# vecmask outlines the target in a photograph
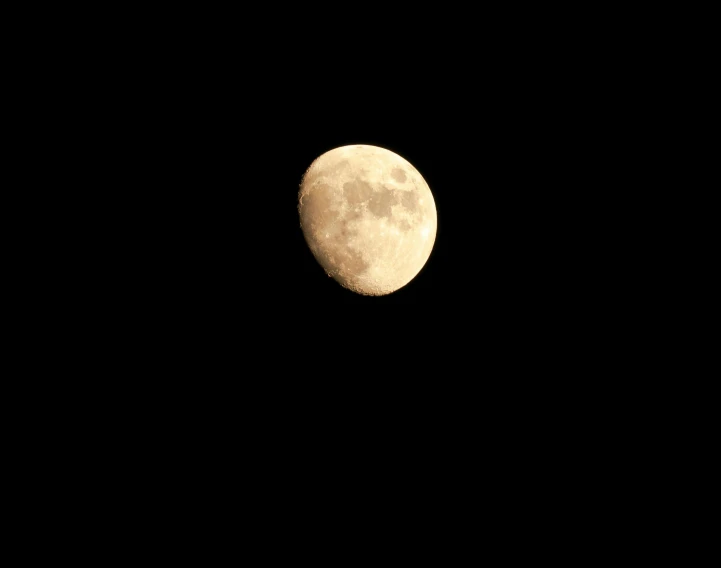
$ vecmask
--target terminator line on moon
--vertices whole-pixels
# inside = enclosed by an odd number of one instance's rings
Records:
[[[359,294],[378,296],[392,293],[409,283],[421,270],[431,254],[437,230],[437,212],[430,188],[415,167],[402,157],[386,149],[369,145],[349,145],[330,150],[316,159],[304,174],[300,186],[298,207],[303,234],[315,258],[327,273],[343,286]]]

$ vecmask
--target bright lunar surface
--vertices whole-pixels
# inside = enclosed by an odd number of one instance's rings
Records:
[[[344,287],[360,294],[377,296],[392,293],[409,283],[421,270],[430,256],[436,236],[437,214],[434,199],[430,189],[420,173],[404,158],[386,149],[368,145],[348,145],[330,150],[316,159],[305,173],[301,181],[298,206],[303,234],[313,254],[325,271]]]

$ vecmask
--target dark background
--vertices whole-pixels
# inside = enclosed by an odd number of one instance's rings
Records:
[[[51,242],[61,261],[39,290],[62,313],[41,330],[55,340],[56,352],[36,351],[30,359],[51,362],[49,405],[98,440],[81,450],[97,465],[98,448],[109,451],[108,468],[146,488],[184,508],[184,475],[192,488],[260,495],[266,514],[275,514],[269,500],[298,504],[291,522],[301,526],[317,495],[357,496],[383,511],[386,504],[372,500],[375,485],[398,495],[416,512],[479,495],[483,510],[490,494],[510,518],[539,499],[540,526],[564,492],[579,510],[588,510],[586,496],[613,497],[613,481],[628,484],[628,463],[642,455],[655,424],[642,416],[655,391],[634,378],[649,375],[645,351],[649,290],[640,278],[653,235],[643,233],[643,173],[628,167],[640,161],[645,95],[634,86],[649,65],[643,51],[620,48],[633,23],[622,13],[609,25],[597,14],[557,14],[510,6],[506,12],[397,13],[351,4],[328,25],[328,13],[299,15],[273,4],[270,14],[172,9],[96,20],[87,36],[70,55],[53,53],[61,73],[46,86],[62,122],[47,146],[66,149],[73,167],[51,171],[64,206],[76,195],[75,216],[62,216],[63,231],[77,234],[75,246]],[[381,298],[354,295],[327,277],[304,243],[297,211],[298,186],[307,167],[322,153],[345,144],[375,144],[402,155],[420,171],[432,190],[439,216],[434,251],[420,274],[404,288]],[[56,403],[63,396],[79,408]]]
[[[143,54],[142,65],[132,70],[134,81],[122,87],[118,109],[128,170],[126,204],[134,208],[132,222],[139,222],[136,253],[143,269],[135,274],[144,299],[172,318],[184,317],[220,331],[233,321],[288,330],[322,322],[335,330],[354,328],[366,316],[383,314],[384,326],[400,325],[399,335],[421,333],[411,322],[425,321],[424,330],[444,322],[452,335],[530,333],[543,343],[556,331],[571,341],[580,329],[597,332],[597,318],[608,314],[622,281],[607,267],[620,261],[617,243],[628,213],[628,179],[622,177],[632,131],[621,132],[619,99],[624,95],[604,78],[604,64],[591,45],[582,49],[579,38],[561,40],[532,28],[485,35],[461,34],[457,45],[450,34],[434,43],[432,34],[413,46],[331,41],[299,47],[293,40],[260,48],[233,35],[208,32],[172,51],[167,47]],[[305,245],[296,209],[298,185],[305,170],[318,155],[344,144],[374,144],[396,152],[414,164],[428,182],[438,209],[438,231],[433,252],[422,272],[402,290],[382,298],[363,297],[346,290],[326,276]],[[396,310],[408,310],[411,320],[393,316]]]
[[[643,97],[633,86],[646,64],[618,47],[628,33],[622,24],[611,32],[598,19],[580,15],[572,26],[552,13],[485,13],[480,19],[461,14],[423,14],[411,21],[367,9],[342,18],[343,26],[323,26],[309,15],[281,30],[268,15],[166,14],[136,22],[112,51],[101,55],[86,101],[98,110],[93,131],[113,138],[112,146],[97,145],[97,163],[113,190],[98,198],[108,208],[94,222],[113,227],[113,246],[98,256],[109,270],[96,277],[108,285],[110,306],[124,333],[162,364],[209,374],[224,369],[260,376],[342,377],[349,393],[377,381],[400,397],[422,376],[426,397],[438,392],[436,380],[451,380],[446,397],[478,387],[472,378],[487,373],[520,377],[529,401],[546,388],[549,398],[566,384],[538,386],[536,375],[572,376],[602,373],[617,365],[617,355],[631,349],[638,317],[634,303],[645,291],[634,281],[644,243],[632,238],[639,202],[628,166],[638,159]],[[432,189],[438,213],[438,230],[432,255],[418,277],[397,292],[380,298],[355,295],[327,277],[306,246],[297,216],[297,188],[307,167],[322,153],[344,144],[374,144],[402,155],[420,171]],[[506,381],[493,380],[481,388],[511,388]]]

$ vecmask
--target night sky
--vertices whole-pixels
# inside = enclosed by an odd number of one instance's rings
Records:
[[[293,100],[294,92],[268,101],[262,92],[236,105],[234,93],[204,100],[207,111],[192,116],[193,123],[183,125],[161,169],[175,172],[172,184],[166,178],[152,187],[148,220],[154,236],[143,254],[159,304],[172,314],[218,333],[252,321],[250,327],[273,328],[292,335],[307,326],[336,334],[374,327],[372,317],[382,317],[381,328],[399,326],[403,334],[423,333],[468,338],[476,332],[494,338],[528,334],[544,344],[554,332],[577,342],[576,328],[589,329],[595,317],[612,307],[619,283],[608,270],[608,246],[616,246],[616,220],[606,222],[605,213],[620,201],[603,168],[603,151],[579,132],[598,123],[554,101],[527,103],[522,86],[498,87],[481,84],[436,97],[430,92],[380,97],[377,88],[347,96],[344,91],[320,100]],[[303,173],[316,157],[331,149],[348,144],[373,144],[398,153],[417,167],[433,192],[439,218],[434,250],[422,271],[405,287],[384,297],[365,297],[346,290],[326,275],[305,244],[297,212],[297,193]]]
[[[387,44],[321,36],[258,47],[242,35],[215,29],[201,33],[202,42],[186,40],[165,59],[147,59],[142,84],[130,90],[115,120],[134,137],[124,150],[126,184],[123,207],[134,208],[125,242],[133,244],[132,269],[122,277],[130,283],[124,305],[164,328],[170,337],[229,345],[261,345],[282,354],[326,341],[339,346],[347,336],[348,346],[332,350],[332,358],[352,357],[359,347],[374,353],[419,352],[446,360],[472,361],[480,352],[525,366],[560,349],[573,355],[598,348],[595,339],[619,318],[635,257],[621,243],[633,210],[627,201],[629,180],[622,176],[632,132],[623,137],[620,103],[609,83],[600,81],[598,57],[591,44],[581,50],[581,33],[547,36],[530,19],[521,30],[516,19],[497,29],[485,22],[481,33],[424,34],[423,41]],[[346,290],[326,275],[305,244],[297,212],[297,193],[304,170],[323,152],[348,144],[374,144],[402,155],[420,171],[433,193],[439,218],[434,250],[422,271],[406,287],[384,297],[365,297]]]
[[[367,463],[376,469],[370,473],[392,490],[424,481],[410,496],[422,508],[428,486],[455,503],[466,503],[465,489],[452,496],[461,475],[478,491],[495,493],[505,503],[543,469],[559,486],[599,468],[598,448],[618,448],[602,440],[638,405],[625,377],[645,371],[624,362],[643,340],[645,284],[639,279],[651,235],[634,235],[644,211],[634,193],[644,180],[626,172],[639,153],[629,74],[615,82],[624,66],[611,64],[605,27],[595,41],[587,25],[567,28],[551,13],[544,24],[526,9],[510,5],[506,14],[424,13],[419,21],[352,3],[342,25],[326,27],[312,17],[297,22],[286,8],[272,3],[270,16],[187,13],[161,13],[143,42],[123,28],[117,62],[104,60],[98,68],[111,70],[105,83],[88,72],[92,84],[82,95],[99,107],[86,136],[94,154],[77,157],[101,171],[86,214],[98,228],[81,236],[90,246],[77,287],[90,312],[84,331],[93,338],[73,345],[73,351],[104,366],[93,370],[89,404],[102,414],[115,405],[119,430],[137,430],[137,443],[162,462],[165,447],[180,455],[172,473],[204,469],[212,488],[219,473],[250,495],[257,487],[241,482],[249,472],[274,486],[265,495],[305,495],[310,500]],[[347,144],[374,144],[403,156],[422,174],[433,194],[439,219],[434,249],[423,269],[407,286],[385,297],[365,297],[346,290],[323,272],[304,240],[297,209],[298,188],[305,170],[322,153]],[[344,496],[367,482],[349,482],[336,494]],[[557,499],[545,481],[534,492]],[[75,324],[75,304],[63,299]],[[584,495],[606,484],[587,485]],[[279,31],[281,21],[295,32]]]

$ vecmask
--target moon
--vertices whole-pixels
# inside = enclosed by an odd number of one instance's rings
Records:
[[[380,296],[392,293],[406,285],[419,273],[429,258],[434,245],[437,227],[437,213],[434,198],[428,185],[416,168],[402,157],[384,148],[368,145],[349,145],[332,149],[315,159],[302,177],[298,198],[298,208],[301,226],[305,239],[315,258],[326,272],[345,288],[362,295]]]

